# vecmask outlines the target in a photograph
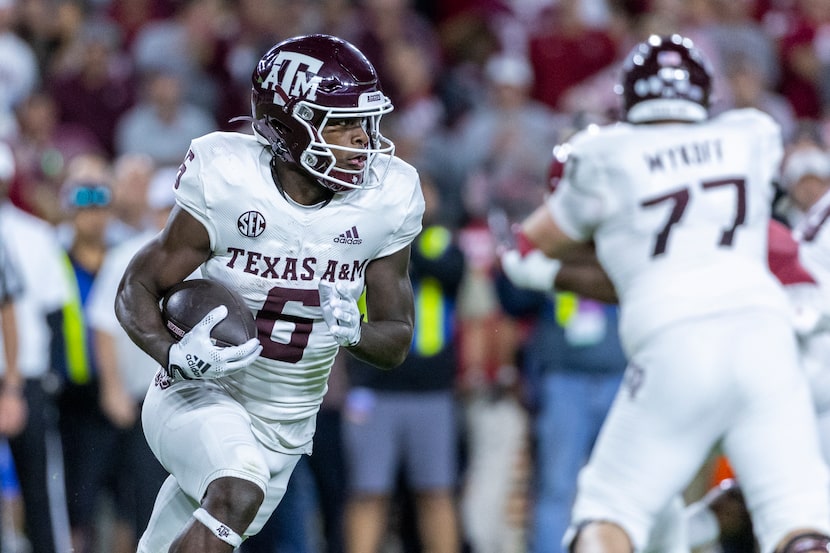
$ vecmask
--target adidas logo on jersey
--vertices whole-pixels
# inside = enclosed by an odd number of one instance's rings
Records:
[[[352,228],[342,233],[337,237],[332,240],[336,243],[357,245],[361,244],[363,240],[359,236],[356,226],[353,226]]]

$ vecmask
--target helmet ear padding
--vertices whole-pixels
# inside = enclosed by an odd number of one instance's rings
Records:
[[[381,179],[371,179],[370,174],[381,169],[385,172],[394,153],[394,144],[379,132],[380,117],[393,109],[391,101],[383,94],[375,68],[358,49],[344,40],[327,35],[315,34],[288,39],[273,46],[260,60],[252,75],[252,113],[254,131],[284,161],[298,165],[322,185],[336,192],[378,185]],[[323,129],[330,120],[355,118],[366,122],[364,126],[368,139],[367,146],[327,144],[322,135]],[[346,169],[335,166],[338,156],[366,156],[360,169]]]
[[[708,117],[712,84],[712,72],[710,63],[700,50],[696,48],[690,39],[675,34],[664,37],[653,35],[632,50],[623,65],[621,82],[615,90],[622,96],[622,109],[626,120],[633,123],[674,120],[681,121],[701,121]]]

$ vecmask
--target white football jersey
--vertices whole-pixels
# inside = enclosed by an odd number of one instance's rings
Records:
[[[213,254],[202,267],[202,276],[224,282],[241,293],[256,317],[263,353],[254,364],[219,381],[251,414],[255,431],[275,450],[309,449],[314,430],[314,418],[327,388],[327,381],[338,347],[323,319],[318,292],[320,279],[363,284],[367,263],[405,248],[420,232],[424,202],[416,169],[395,157],[381,186],[338,194],[325,206],[304,207],[283,196],[274,183],[270,168],[271,153],[251,135],[217,132],[194,140],[185,160],[176,187],[177,203],[204,224],[210,237]]]
[[[621,307],[620,334],[629,355],[654,331],[673,322],[753,306],[769,306],[786,313],[786,298],[767,266],[767,228],[774,191],[773,182],[783,154],[779,128],[770,117],[755,109],[735,110],[699,124],[632,125],[624,123],[582,131],[571,140],[572,148],[565,174],[556,193],[550,196],[548,205],[561,229],[574,239],[595,241],[598,258],[616,287]]]

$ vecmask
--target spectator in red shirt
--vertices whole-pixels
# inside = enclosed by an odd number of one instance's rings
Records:
[[[549,10],[538,30],[531,33],[529,40],[529,55],[535,75],[533,97],[556,109],[561,109],[560,99],[569,88],[592,76],[615,61],[617,57],[617,47],[610,33],[606,29],[589,27],[584,22],[580,14],[578,0],[562,0],[557,6]]]

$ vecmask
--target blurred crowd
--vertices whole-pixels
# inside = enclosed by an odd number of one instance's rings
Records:
[[[633,45],[651,33],[687,35],[711,58],[716,74],[713,112],[752,106],[768,113],[781,125],[788,152],[780,185],[779,215],[786,219],[830,186],[830,0],[0,0],[0,141],[10,153],[0,152],[1,225],[15,239],[13,250],[30,279],[18,332],[33,344],[21,347],[20,368],[25,380],[30,425],[12,432],[2,455],[3,552],[132,551],[164,473],[144,447],[137,415],[151,371],[119,347],[119,327],[109,312],[119,269],[140,241],[156,231],[172,203],[170,189],[191,139],[214,130],[250,132],[250,122],[234,119],[250,114],[251,73],[259,57],[278,40],[301,34],[328,33],[351,41],[373,62],[396,109],[382,120],[383,133],[395,142],[398,155],[419,169],[428,205],[422,237],[412,246],[420,324],[410,370],[430,377],[377,379],[344,355],[338,360],[318,424],[315,454],[298,467],[288,495],[264,533],[242,547],[248,551],[377,553],[378,543],[387,551],[506,553],[557,551],[577,477],[626,364],[616,338],[616,308],[569,294],[543,294],[515,289],[498,271],[497,249],[511,223],[524,218],[551,190],[551,151],[579,129],[616,120],[618,107],[614,89],[619,63]],[[364,490],[351,475],[371,473],[374,458],[359,431],[368,411],[383,405],[404,409],[405,400],[434,401],[436,418],[425,424],[416,408],[411,422],[444,438],[443,461],[403,447],[394,485]],[[61,336],[58,354],[40,337],[49,331]],[[818,183],[812,192],[797,184],[807,177]],[[433,473],[415,470],[424,464],[440,464]],[[59,311],[62,324],[48,326]],[[441,473],[440,486],[428,478]]]

